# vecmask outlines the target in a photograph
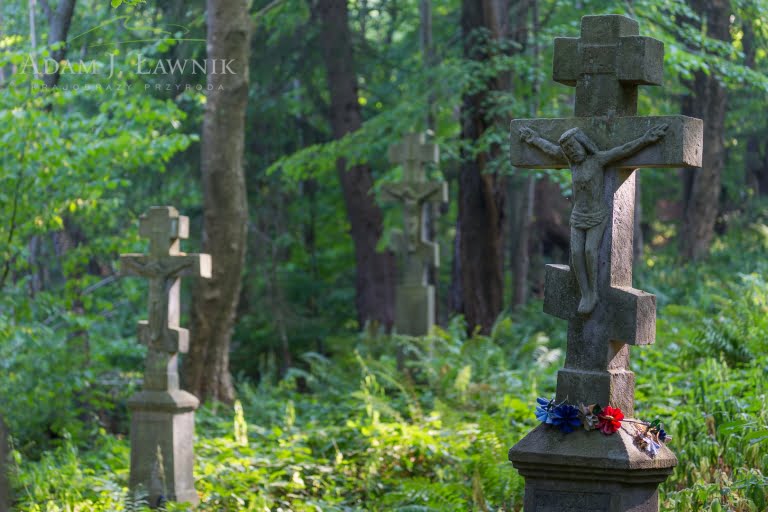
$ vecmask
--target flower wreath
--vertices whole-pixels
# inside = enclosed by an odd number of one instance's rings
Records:
[[[582,425],[586,431],[597,430],[608,436],[625,427],[621,423],[631,424],[634,428],[634,435],[630,432],[637,447],[652,458],[656,456],[662,444],[668,442],[671,438],[662,427],[661,421],[657,419],[649,423],[640,421],[625,419],[622,410],[610,406],[602,407],[596,404],[586,406],[580,403],[578,407],[563,402],[556,404],[554,399],[538,398],[535,412],[536,418],[544,424],[551,425],[558,428],[564,433],[572,432]]]

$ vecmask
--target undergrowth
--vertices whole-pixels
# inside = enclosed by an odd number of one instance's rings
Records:
[[[304,353],[301,364],[277,384],[239,382],[239,406],[206,405],[197,414],[195,483],[201,498],[198,511],[400,511],[520,511],[524,482],[507,460],[507,450],[536,424],[533,412],[536,397],[553,394],[557,370],[563,363],[565,323],[546,317],[535,302],[518,314],[501,318],[490,336],[466,337],[460,318],[425,339],[374,337],[329,339],[327,353]],[[660,297],[656,346],[632,349],[633,367],[637,374],[636,407],[638,417],[662,419],[673,438],[671,446],[680,464],[661,488],[662,511],[729,510],[739,512],[768,510],[768,290],[766,262],[755,256],[768,250],[766,230],[756,226],[738,231],[739,240],[722,240],[709,263],[683,266],[662,254],[641,272],[635,285]],[[39,454],[20,445],[14,452],[17,510],[51,512],[142,510],[142,503],[130,503],[126,495],[129,454],[127,438],[101,430],[80,440],[67,435],[58,445]],[[407,372],[398,371],[394,355],[396,343],[405,346]],[[168,504],[168,510],[187,510],[184,504]]]

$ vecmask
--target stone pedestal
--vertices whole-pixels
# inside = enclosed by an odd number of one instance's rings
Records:
[[[631,435],[623,429],[610,436],[594,431],[588,432],[581,430],[566,435],[548,425],[540,425],[509,450],[509,459],[526,481],[524,507],[525,512],[659,512],[658,485],[668,477],[677,463],[675,455],[663,444],[655,458],[650,457],[635,446]]]
[[[149,497],[150,507],[156,507],[165,501],[189,502],[195,505],[200,501],[194,487],[193,469],[194,463],[194,412],[200,403],[195,396],[185,391],[179,389],[170,391],[140,391],[129,400],[129,407],[132,411],[131,428],[131,457],[130,488]]]
[[[396,329],[398,333],[413,336],[420,336],[427,335],[434,324],[435,314],[435,290],[433,285],[398,285],[396,292],[396,311],[395,315]]]

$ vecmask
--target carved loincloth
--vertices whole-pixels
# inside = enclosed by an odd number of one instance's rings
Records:
[[[599,209],[592,211],[580,211],[575,206],[571,214],[570,223],[571,227],[583,230],[587,230],[603,223],[607,218],[609,213],[608,208],[603,205]]]

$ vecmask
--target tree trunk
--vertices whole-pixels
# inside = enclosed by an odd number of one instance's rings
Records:
[[[243,163],[245,118],[248,96],[248,70],[250,23],[246,0],[207,0],[207,35],[208,65],[217,72],[207,73],[208,93],[202,131],[201,168],[204,205],[203,226],[203,251],[212,255],[214,276],[209,280],[196,280],[193,293],[190,352],[185,365],[185,383],[188,390],[200,398],[231,402],[235,398],[229,367],[229,350],[241,286],[241,276],[244,265],[248,217],[247,199]],[[223,62],[230,63],[229,72]]]
[[[395,258],[391,251],[379,254],[375,249],[383,231],[383,216],[372,195],[373,179],[368,165],[347,166],[345,160],[341,159],[336,164],[350,224],[356,262],[356,303],[359,324],[361,328],[367,325],[372,327],[383,326],[387,331],[391,329],[394,319],[394,295],[396,275]],[[358,99],[356,78],[348,19],[347,3],[339,0],[318,0],[316,13],[320,22],[320,42],[327,73],[327,82],[330,94],[330,120],[334,137],[338,140],[348,133],[358,130],[363,125]]]
[[[545,176],[535,182],[534,221],[532,228],[531,273],[531,287],[534,297],[543,298],[544,291],[545,263],[568,261],[570,253],[570,237],[569,214],[571,207],[569,200],[564,197],[558,184],[554,183]]]
[[[756,129],[762,129],[762,132],[750,134],[747,138],[745,160],[745,167],[746,181],[758,196],[768,196],[768,149],[761,149],[765,133],[764,126],[760,126]],[[755,64],[757,48],[756,39],[753,25],[754,19],[746,19],[742,25],[743,31],[742,43],[745,56],[745,65],[751,69],[755,70]]]
[[[513,259],[512,269],[514,281],[512,300],[512,305],[517,308],[525,305],[528,299],[530,286],[528,277],[530,265],[531,237],[535,196],[535,178],[530,175],[522,177],[520,184],[518,214],[519,221],[517,225],[516,242],[512,253]]]
[[[464,314],[464,294],[462,284],[461,246],[461,234],[459,221],[457,219],[456,230],[452,247],[451,281],[448,304],[449,308],[455,313],[460,314]]]
[[[47,0],[41,0],[49,24],[48,41],[48,45],[51,49],[50,58],[58,63],[65,59],[67,50],[66,42],[74,11],[76,0],[59,0],[55,9],[51,8]],[[53,73],[44,75],[43,79],[46,86],[51,88],[58,84],[60,74],[58,68]]]
[[[484,172],[488,162],[501,153],[501,147],[492,147],[490,151],[476,154],[465,151],[465,147],[476,147],[477,141],[496,121],[489,112],[490,93],[508,87],[508,79],[503,73],[488,81],[482,90],[465,93],[462,99],[461,137],[464,143],[462,147],[462,166],[459,177],[459,209],[457,227],[463,299],[463,311],[470,333],[479,328],[482,333],[488,333],[503,307],[503,241],[504,211],[506,196],[506,180],[501,176]],[[493,48],[488,45],[489,41],[480,36],[487,33],[495,42],[505,38],[507,33],[507,6],[505,0],[463,0],[461,18],[465,58],[480,62],[486,62],[493,57]]]
[[[768,148],[761,150],[761,144],[763,137],[754,133],[747,138],[745,161],[747,181],[759,197],[763,197],[768,196]]]
[[[681,256],[686,260],[690,259],[697,260],[707,256],[713,238],[715,221],[718,213],[722,171],[725,157],[724,136],[724,128],[726,109],[726,89],[718,80],[716,69],[711,67],[709,74],[699,71],[695,72],[690,88],[690,94],[683,99],[683,114],[704,119],[703,164],[701,170],[687,169],[683,170],[684,214],[681,241]],[[730,22],[731,8],[729,0],[690,0],[690,4],[703,18],[708,36],[726,42],[730,41]]]
[[[428,75],[427,82],[430,91],[433,90],[431,72],[435,64],[435,54],[433,42],[432,19],[432,13],[431,0],[419,0],[420,22],[420,44],[422,55],[423,68]],[[435,99],[434,93],[430,92],[427,99],[426,126],[427,130],[433,131],[435,127],[434,110],[433,112]]]
[[[512,228],[510,235],[512,249],[510,253],[513,284],[511,305],[517,309],[527,302],[530,290],[529,277],[532,243],[531,230],[533,219],[535,196],[535,179],[532,174],[527,173],[516,177],[516,181],[511,190],[514,216],[510,224]],[[529,31],[532,38],[530,47],[533,58],[533,66],[536,71],[540,65],[540,50],[537,38],[539,30],[538,7],[538,0],[529,0],[518,4],[515,17],[518,21],[514,34],[515,41],[522,45],[528,45]],[[529,113],[531,118],[537,117],[539,108],[540,84],[538,73],[534,72],[529,101]],[[527,21],[529,11],[531,16],[530,32]]]
[[[5,511],[10,510],[10,504],[12,500],[11,487],[9,482],[10,460],[10,447],[7,429],[2,417],[0,415],[0,511]]]

